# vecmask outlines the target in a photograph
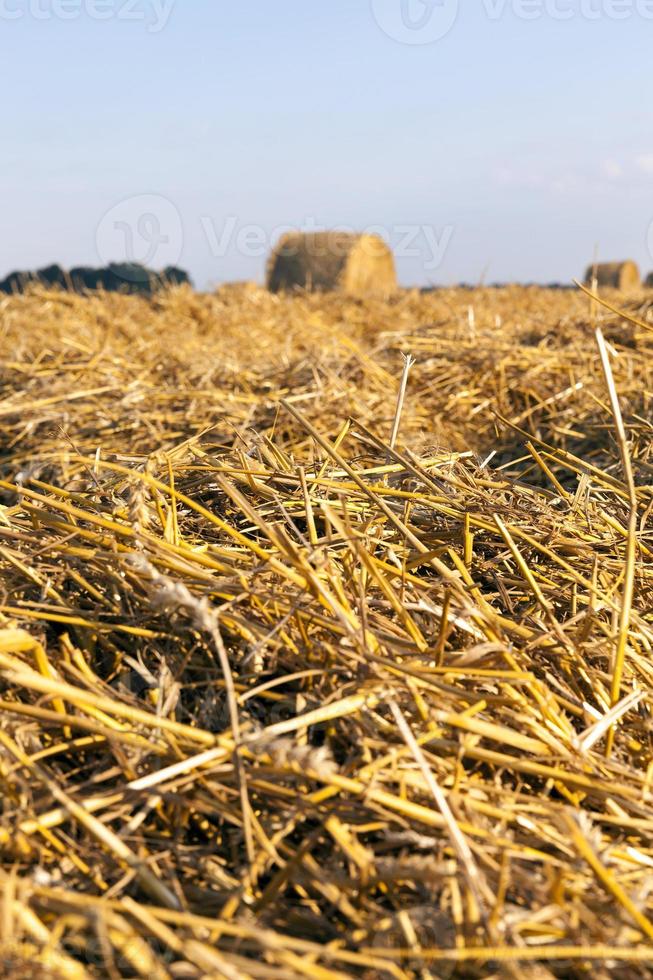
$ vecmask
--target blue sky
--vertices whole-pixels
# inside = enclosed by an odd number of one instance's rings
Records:
[[[448,33],[445,20],[457,13],[452,0],[337,0],[0,0],[0,77],[3,88],[0,273],[51,263],[90,264],[133,256],[159,267],[173,261],[189,269],[199,287],[237,278],[262,279],[268,245],[284,226],[379,228],[397,249],[400,277],[405,284],[489,280],[567,281],[582,274],[597,242],[602,258],[634,257],[647,273],[653,266],[646,239],[653,219],[653,1],[637,0],[464,0]]]

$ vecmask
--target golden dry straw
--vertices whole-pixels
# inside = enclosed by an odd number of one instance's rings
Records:
[[[524,288],[399,292],[387,300],[305,292],[276,294],[249,284],[202,296],[182,287],[147,300],[112,293],[88,298],[38,288],[0,301],[4,356],[0,369],[0,902],[0,972],[10,977],[97,978],[428,979],[432,977],[648,978],[653,956],[653,766],[653,429],[653,306],[646,296],[620,306],[576,292]]]
[[[620,262],[599,263],[588,267],[585,280],[587,285],[591,286],[595,278],[598,286],[604,288],[612,288],[626,292],[638,289],[641,285],[641,277],[638,265],[632,259]]]
[[[282,237],[270,255],[267,268],[267,287],[273,292],[301,289],[309,292],[338,291],[354,296],[377,295],[387,296],[394,292],[397,286],[394,259],[391,249],[378,235],[356,234],[338,231],[312,233],[291,232]]]

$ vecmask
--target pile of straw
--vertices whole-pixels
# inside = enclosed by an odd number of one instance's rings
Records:
[[[0,303],[6,358],[2,367],[0,557],[0,760],[3,788],[0,957],[16,977],[517,977],[648,977],[653,941],[651,750],[653,715],[650,414],[652,317],[645,300],[626,317],[600,310],[582,295],[526,290],[402,294],[388,304],[331,297],[280,297],[249,287],[201,297],[181,288],[150,302],[125,295],[89,298],[39,291]]]
[[[586,274],[586,284],[591,286],[595,279],[597,284],[601,287],[627,291],[637,290],[641,285],[641,277],[638,265],[631,260],[620,262],[601,263],[588,267]]]
[[[391,295],[397,288],[394,256],[384,241],[375,235],[331,231],[314,233],[289,233],[283,236],[269,257],[267,271],[267,287],[273,292],[288,291],[300,289],[308,292],[337,290],[352,296]]]

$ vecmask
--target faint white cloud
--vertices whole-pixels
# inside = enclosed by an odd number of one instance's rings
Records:
[[[598,194],[621,195],[626,188],[639,188],[644,183],[648,183],[647,177],[653,176],[653,153],[636,153],[630,152],[621,160],[610,157],[596,160],[577,161],[566,169],[560,169],[555,159],[541,160],[515,160],[494,168],[492,174],[494,182],[499,186],[517,190],[539,192],[556,197],[585,197]]]
[[[653,152],[648,154],[640,154],[635,159],[635,163],[638,170],[646,174],[653,174]]]
[[[540,174],[525,167],[522,169],[506,166],[501,166],[494,170],[494,178],[499,185],[518,189],[542,189],[546,182],[544,177]]]
[[[548,188],[554,195],[566,195],[578,193],[585,185],[584,179],[576,173],[570,172],[563,172],[552,177],[548,184]]]
[[[602,168],[602,172],[605,177],[611,180],[616,180],[622,177],[624,173],[622,165],[618,162],[612,159],[604,161]]]

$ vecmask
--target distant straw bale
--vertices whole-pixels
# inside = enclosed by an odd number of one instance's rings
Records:
[[[591,286],[595,275],[598,287],[611,288],[627,291],[639,288],[641,284],[641,277],[638,265],[632,259],[620,262],[601,263],[589,266],[586,273],[586,283]]]
[[[652,288],[653,290],[653,270],[648,276],[645,282],[645,286],[648,288]]]
[[[272,293],[300,289],[310,292],[338,291],[357,296],[378,294],[387,295],[395,292],[397,285],[394,259],[391,248],[377,235],[331,231],[314,233],[291,232],[282,237],[272,252],[267,267],[267,287]]]

